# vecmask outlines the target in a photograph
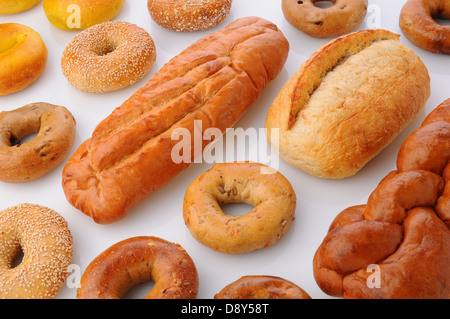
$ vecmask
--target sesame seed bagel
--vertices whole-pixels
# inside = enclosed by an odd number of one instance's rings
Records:
[[[231,254],[245,253],[270,246],[278,242],[287,232],[294,219],[296,203],[296,196],[290,183],[281,173],[263,164],[247,162],[237,162],[233,163],[217,163],[209,170],[198,176],[188,187],[184,198],[183,213],[185,224],[197,240],[203,244],[220,252]],[[242,202],[255,207],[247,214],[236,216],[225,214],[220,207],[222,204]]]
[[[114,91],[132,85],[149,72],[156,58],[156,49],[152,38],[144,29],[134,24],[122,21],[111,21],[95,25],[81,32],[72,39],[66,47],[63,53],[61,63],[63,73],[71,84],[76,88],[87,93],[102,93]]]
[[[24,203],[8,208],[0,212],[0,299],[51,299],[55,297],[67,278],[68,274],[68,266],[72,263],[73,249],[72,237],[66,221],[63,217],[51,209],[40,205]],[[24,252],[22,262],[17,266],[12,268],[13,261],[20,251]]]
[[[232,4],[232,0],[173,0],[169,1],[165,0],[148,0],[147,4],[151,18],[159,25],[167,29],[178,31],[196,31],[209,29],[221,23],[228,15]]]

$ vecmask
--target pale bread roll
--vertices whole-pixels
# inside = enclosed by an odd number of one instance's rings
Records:
[[[268,131],[269,142],[286,162],[316,177],[339,179],[352,176],[391,142],[417,115],[421,111],[430,95],[430,79],[427,69],[418,56],[410,49],[399,42],[399,36],[385,30],[366,30],[349,34],[336,39],[323,46],[306,61],[301,66],[283,87],[273,102],[268,112],[265,125]],[[279,129],[279,139],[271,141],[273,127]]]

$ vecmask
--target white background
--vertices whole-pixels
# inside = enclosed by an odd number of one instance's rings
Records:
[[[74,284],[89,263],[102,251],[120,240],[139,235],[157,236],[182,245],[193,259],[197,267],[200,283],[199,298],[210,299],[226,285],[244,275],[256,274],[280,276],[299,285],[313,298],[328,298],[315,283],[312,270],[313,255],[323,239],[333,218],[346,207],[365,203],[369,195],[383,177],[395,167],[396,156],[401,143],[422,121],[426,115],[449,96],[450,65],[448,56],[430,53],[412,45],[402,34],[398,24],[399,14],[404,1],[371,0],[369,12],[358,30],[378,27],[392,31],[401,35],[401,42],[411,47],[422,58],[430,73],[432,89],[431,96],[418,118],[388,147],[355,176],[338,181],[315,178],[281,161],[277,169],[291,181],[298,198],[295,221],[286,236],[274,246],[248,254],[230,255],[217,252],[204,246],[196,241],[185,226],[182,217],[182,203],[186,188],[194,178],[212,166],[206,163],[194,164],[162,189],[154,193],[134,208],[125,219],[110,225],[100,225],[71,206],[65,198],[61,185],[61,173],[65,162],[41,179],[23,184],[0,183],[0,210],[26,201],[47,206],[63,215],[68,222],[74,239],[74,271],[56,298],[76,298]],[[308,57],[331,39],[317,39],[309,37],[287,23],[282,13],[280,0],[234,0],[230,14],[224,22],[211,30],[188,33],[181,33],[164,29],[152,21],[148,13],[145,0],[127,0],[123,10],[114,20],[123,20],[135,23],[148,31],[155,42],[157,50],[157,59],[152,69],[142,80],[130,87],[115,92],[97,95],[80,92],[70,85],[61,72],[60,61],[63,49],[77,32],[59,30],[48,22],[41,4],[23,13],[0,17],[0,23],[17,22],[31,27],[41,35],[49,51],[48,65],[39,80],[25,90],[0,98],[0,110],[11,110],[33,102],[44,102],[66,106],[77,120],[77,132],[72,154],[82,142],[91,135],[96,125],[149,80],[166,62],[198,39],[225,26],[237,18],[253,15],[265,18],[275,23],[283,32],[290,43],[291,48],[288,59],[280,75],[266,88],[257,101],[235,126],[243,128],[262,128],[269,107],[281,87]],[[127,298],[141,298],[152,285],[148,284],[129,292]],[[249,209],[241,204],[232,209]]]

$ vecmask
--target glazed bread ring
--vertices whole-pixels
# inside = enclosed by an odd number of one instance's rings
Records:
[[[27,87],[38,79],[42,75],[47,63],[48,51],[42,39],[38,33],[27,26],[15,23],[5,23],[0,25],[0,96],[17,92]]]
[[[76,122],[72,115],[65,107],[53,105],[46,103],[33,103],[11,111],[4,111],[0,113],[0,180],[5,182],[14,183],[28,182],[40,178],[58,166],[69,153],[74,142]],[[33,139],[22,144],[20,140],[34,133],[38,133]]]
[[[450,1],[444,0],[408,0],[404,5],[401,11],[399,24],[405,36],[415,45],[425,50],[436,53],[450,54],[450,25],[442,25],[437,23],[434,18],[450,19]]]
[[[301,1],[295,0],[282,0],[282,11],[287,21],[296,28],[313,37],[322,38],[326,38],[340,36],[350,32],[357,28],[365,18],[367,12],[368,0],[329,0],[334,4],[328,8],[320,8],[314,4],[321,0],[305,0]]]
[[[13,14],[25,11],[37,5],[42,0],[3,0],[1,1],[0,2],[0,14]]]
[[[400,148],[397,159],[397,169],[386,175],[370,195],[366,204],[349,207],[337,215],[330,227],[328,233],[316,252],[313,261],[314,276],[320,288],[327,294],[343,298],[410,299],[450,299],[450,293],[450,164],[450,99],[447,99],[428,115],[420,127],[413,132],[404,142]]]
[[[142,236],[127,239],[114,244],[99,255],[90,263],[83,274],[77,293],[77,299],[121,299],[129,289],[138,284],[152,279],[156,283],[145,299],[196,299],[198,292],[198,277],[196,268],[191,258],[181,246],[156,237]]]
[[[276,243],[286,234],[294,219],[296,204],[296,195],[289,181],[280,173],[265,165],[247,162],[237,162],[233,163],[217,163],[209,170],[198,176],[188,187],[185,195],[183,207],[183,216],[186,225],[194,237],[203,244],[220,252],[232,254],[244,253],[270,246]],[[221,210],[220,205],[241,202],[254,206],[248,214],[237,216],[227,215]]]
[[[72,262],[73,250],[72,236],[65,219],[60,215],[51,209],[43,206],[25,203],[8,208],[0,212],[0,299],[50,299],[55,297],[64,283],[68,276],[68,268]],[[14,259],[23,251],[23,257],[21,263],[12,269]]]
[[[380,29],[358,31],[335,39],[324,45],[306,60],[284,85],[270,107],[266,119],[267,136],[272,146],[286,162],[314,176],[325,178],[341,179],[354,175],[394,140],[398,135],[419,113],[425,105],[430,95],[430,77],[426,67],[420,58],[408,47],[400,43],[399,36],[389,31]],[[279,138],[270,140],[270,129],[277,129]]]
[[[165,0],[148,0],[147,4],[150,15],[155,22],[164,28],[176,31],[196,31],[209,29],[219,24],[227,18],[232,4],[232,0],[173,0],[169,1]]]
[[[123,7],[125,0],[52,0],[43,0],[43,8],[46,15],[51,24],[60,29],[72,31],[75,30],[83,30],[100,23],[112,20],[114,18],[119,14]]]
[[[63,52],[61,63],[63,73],[71,84],[76,88],[87,93],[103,93],[117,90],[132,85],[143,77],[151,68],[156,58],[156,49],[152,38],[145,30],[133,24],[122,21],[113,21],[99,24],[82,31],[71,40]]]
[[[304,290],[288,280],[274,276],[244,276],[225,287],[218,293],[214,297],[214,299],[312,299]]]

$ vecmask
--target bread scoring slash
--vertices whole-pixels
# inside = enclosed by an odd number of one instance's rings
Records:
[[[218,128],[223,132],[234,125],[254,102],[265,87],[279,74],[288,56],[289,43],[277,26],[267,20],[257,17],[244,17],[236,20],[223,29],[198,40],[164,65],[145,86],[140,89],[97,126],[90,138],[83,142],[64,167],[62,179],[62,185],[67,199],[75,207],[93,218],[95,222],[105,224],[117,221],[125,217],[131,208],[155,191],[162,187],[192,163],[174,163],[171,158],[171,150],[178,141],[171,138],[172,132],[178,128],[185,128],[194,133],[194,121],[202,120],[202,129]],[[203,150],[210,141],[203,141]]]

